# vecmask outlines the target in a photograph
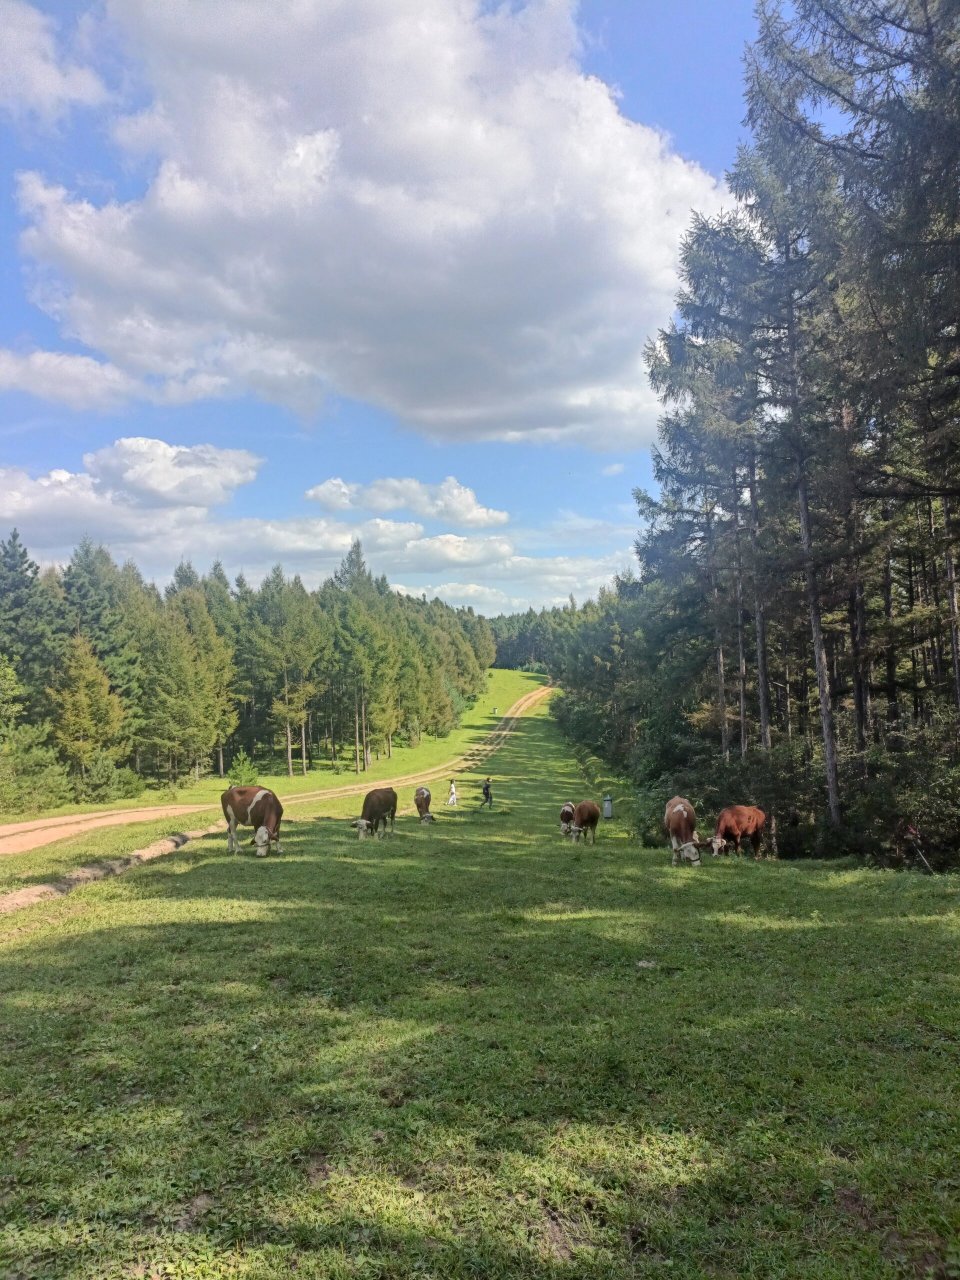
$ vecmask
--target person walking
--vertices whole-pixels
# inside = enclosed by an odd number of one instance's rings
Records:
[[[482,785],[482,793],[483,797],[480,808],[486,805],[492,809],[492,793],[491,780],[488,776]]]
[[[457,807],[457,797],[455,783],[453,779],[451,779],[450,784],[447,805],[449,807]]]

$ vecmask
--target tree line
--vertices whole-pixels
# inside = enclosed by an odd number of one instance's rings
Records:
[[[399,594],[368,570],[358,541],[333,576],[314,592],[276,566],[257,588],[240,576],[231,585],[219,561],[203,576],[183,561],[163,594],[131,563],[117,565],[107,549],[85,538],[64,568],[41,572],[15,530],[0,545],[0,808],[14,812],[73,799],[108,799],[141,792],[146,779],[170,785],[209,772],[251,772],[253,760],[267,768],[306,771],[320,760],[361,773],[375,754],[391,754],[395,743],[416,744],[423,735],[446,736],[481,689],[495,653],[490,627],[472,611]]]
[[[616,582],[593,604],[493,622],[501,661],[543,663],[567,689],[559,711],[573,734],[649,783],[717,800],[748,800],[779,809],[784,840],[799,825],[804,847],[880,849],[903,818],[920,824],[946,852],[960,837],[960,643],[956,571],[960,516],[960,4],[949,0],[761,0],[758,37],[746,57],[746,98],[752,135],[727,178],[736,203],[717,217],[694,216],[684,242],[675,314],[645,350],[650,379],[664,406],[654,458],[659,494],[635,492],[643,527],[637,539],[638,573]]]

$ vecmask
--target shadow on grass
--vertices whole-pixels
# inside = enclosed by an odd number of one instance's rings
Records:
[[[371,1276],[900,1275],[887,1255],[895,1235],[909,1262],[936,1248],[955,1196],[957,1000],[947,898],[923,881],[906,901],[879,880],[852,880],[848,896],[833,891],[835,870],[729,863],[675,871],[608,828],[595,848],[572,847],[556,833],[558,806],[579,788],[548,723],[530,720],[486,768],[511,813],[444,813],[430,829],[402,819],[393,838],[359,841],[342,818],[295,823],[280,859],[228,855],[221,836],[64,903],[46,927],[27,917],[0,956],[3,1137],[13,1174],[3,1194],[11,1230],[2,1244],[26,1274],[103,1276],[174,1258],[185,1275],[235,1275],[241,1257],[260,1274]],[[528,781],[532,752],[544,779]]]

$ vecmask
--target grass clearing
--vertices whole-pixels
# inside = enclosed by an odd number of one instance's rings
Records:
[[[316,761],[306,775],[301,774],[299,761],[295,755],[293,777],[284,772],[260,774],[258,781],[284,798],[307,792],[334,789],[359,781],[375,782],[419,770],[427,772],[468,751],[495,729],[499,721],[514,702],[537,685],[545,683],[546,678],[516,671],[493,669],[487,673],[487,685],[474,704],[464,710],[460,725],[445,738],[424,738],[417,747],[394,746],[392,757],[374,758],[368,771],[358,777],[354,770],[352,750],[345,754],[335,767],[329,760]],[[9,815],[12,821],[139,808],[149,804],[217,804],[226,782],[211,774],[195,784],[178,788],[148,786],[135,798],[96,804],[75,804]]]
[[[616,823],[603,825],[596,848],[573,847],[557,837],[558,804],[587,790],[541,704],[483,769],[494,777],[495,811],[476,810],[480,773],[464,781],[471,802],[425,829],[407,818],[392,839],[360,841],[341,820],[296,815],[280,858],[228,857],[225,837],[210,837],[150,865],[0,921],[0,1144],[2,1151],[0,1262],[10,1277],[142,1277],[481,1278],[918,1277],[960,1275],[958,881],[870,872],[838,864],[721,863],[671,870],[668,850],[638,851]]]

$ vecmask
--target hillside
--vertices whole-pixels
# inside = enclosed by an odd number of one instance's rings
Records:
[[[359,842],[332,804],[292,824],[282,859],[229,858],[219,834],[131,873],[1,921],[3,1164],[9,1170],[0,1253],[12,1275],[34,1277],[455,1277],[950,1276],[958,1261],[955,1153],[960,1139],[956,890],[948,880],[869,872],[845,864],[722,862],[672,870],[666,848],[638,849],[618,820],[604,825],[595,850],[560,842],[555,816],[561,801],[586,789],[543,704],[526,716],[483,770],[494,777],[495,811],[442,812],[432,830],[402,818],[392,839]]]

